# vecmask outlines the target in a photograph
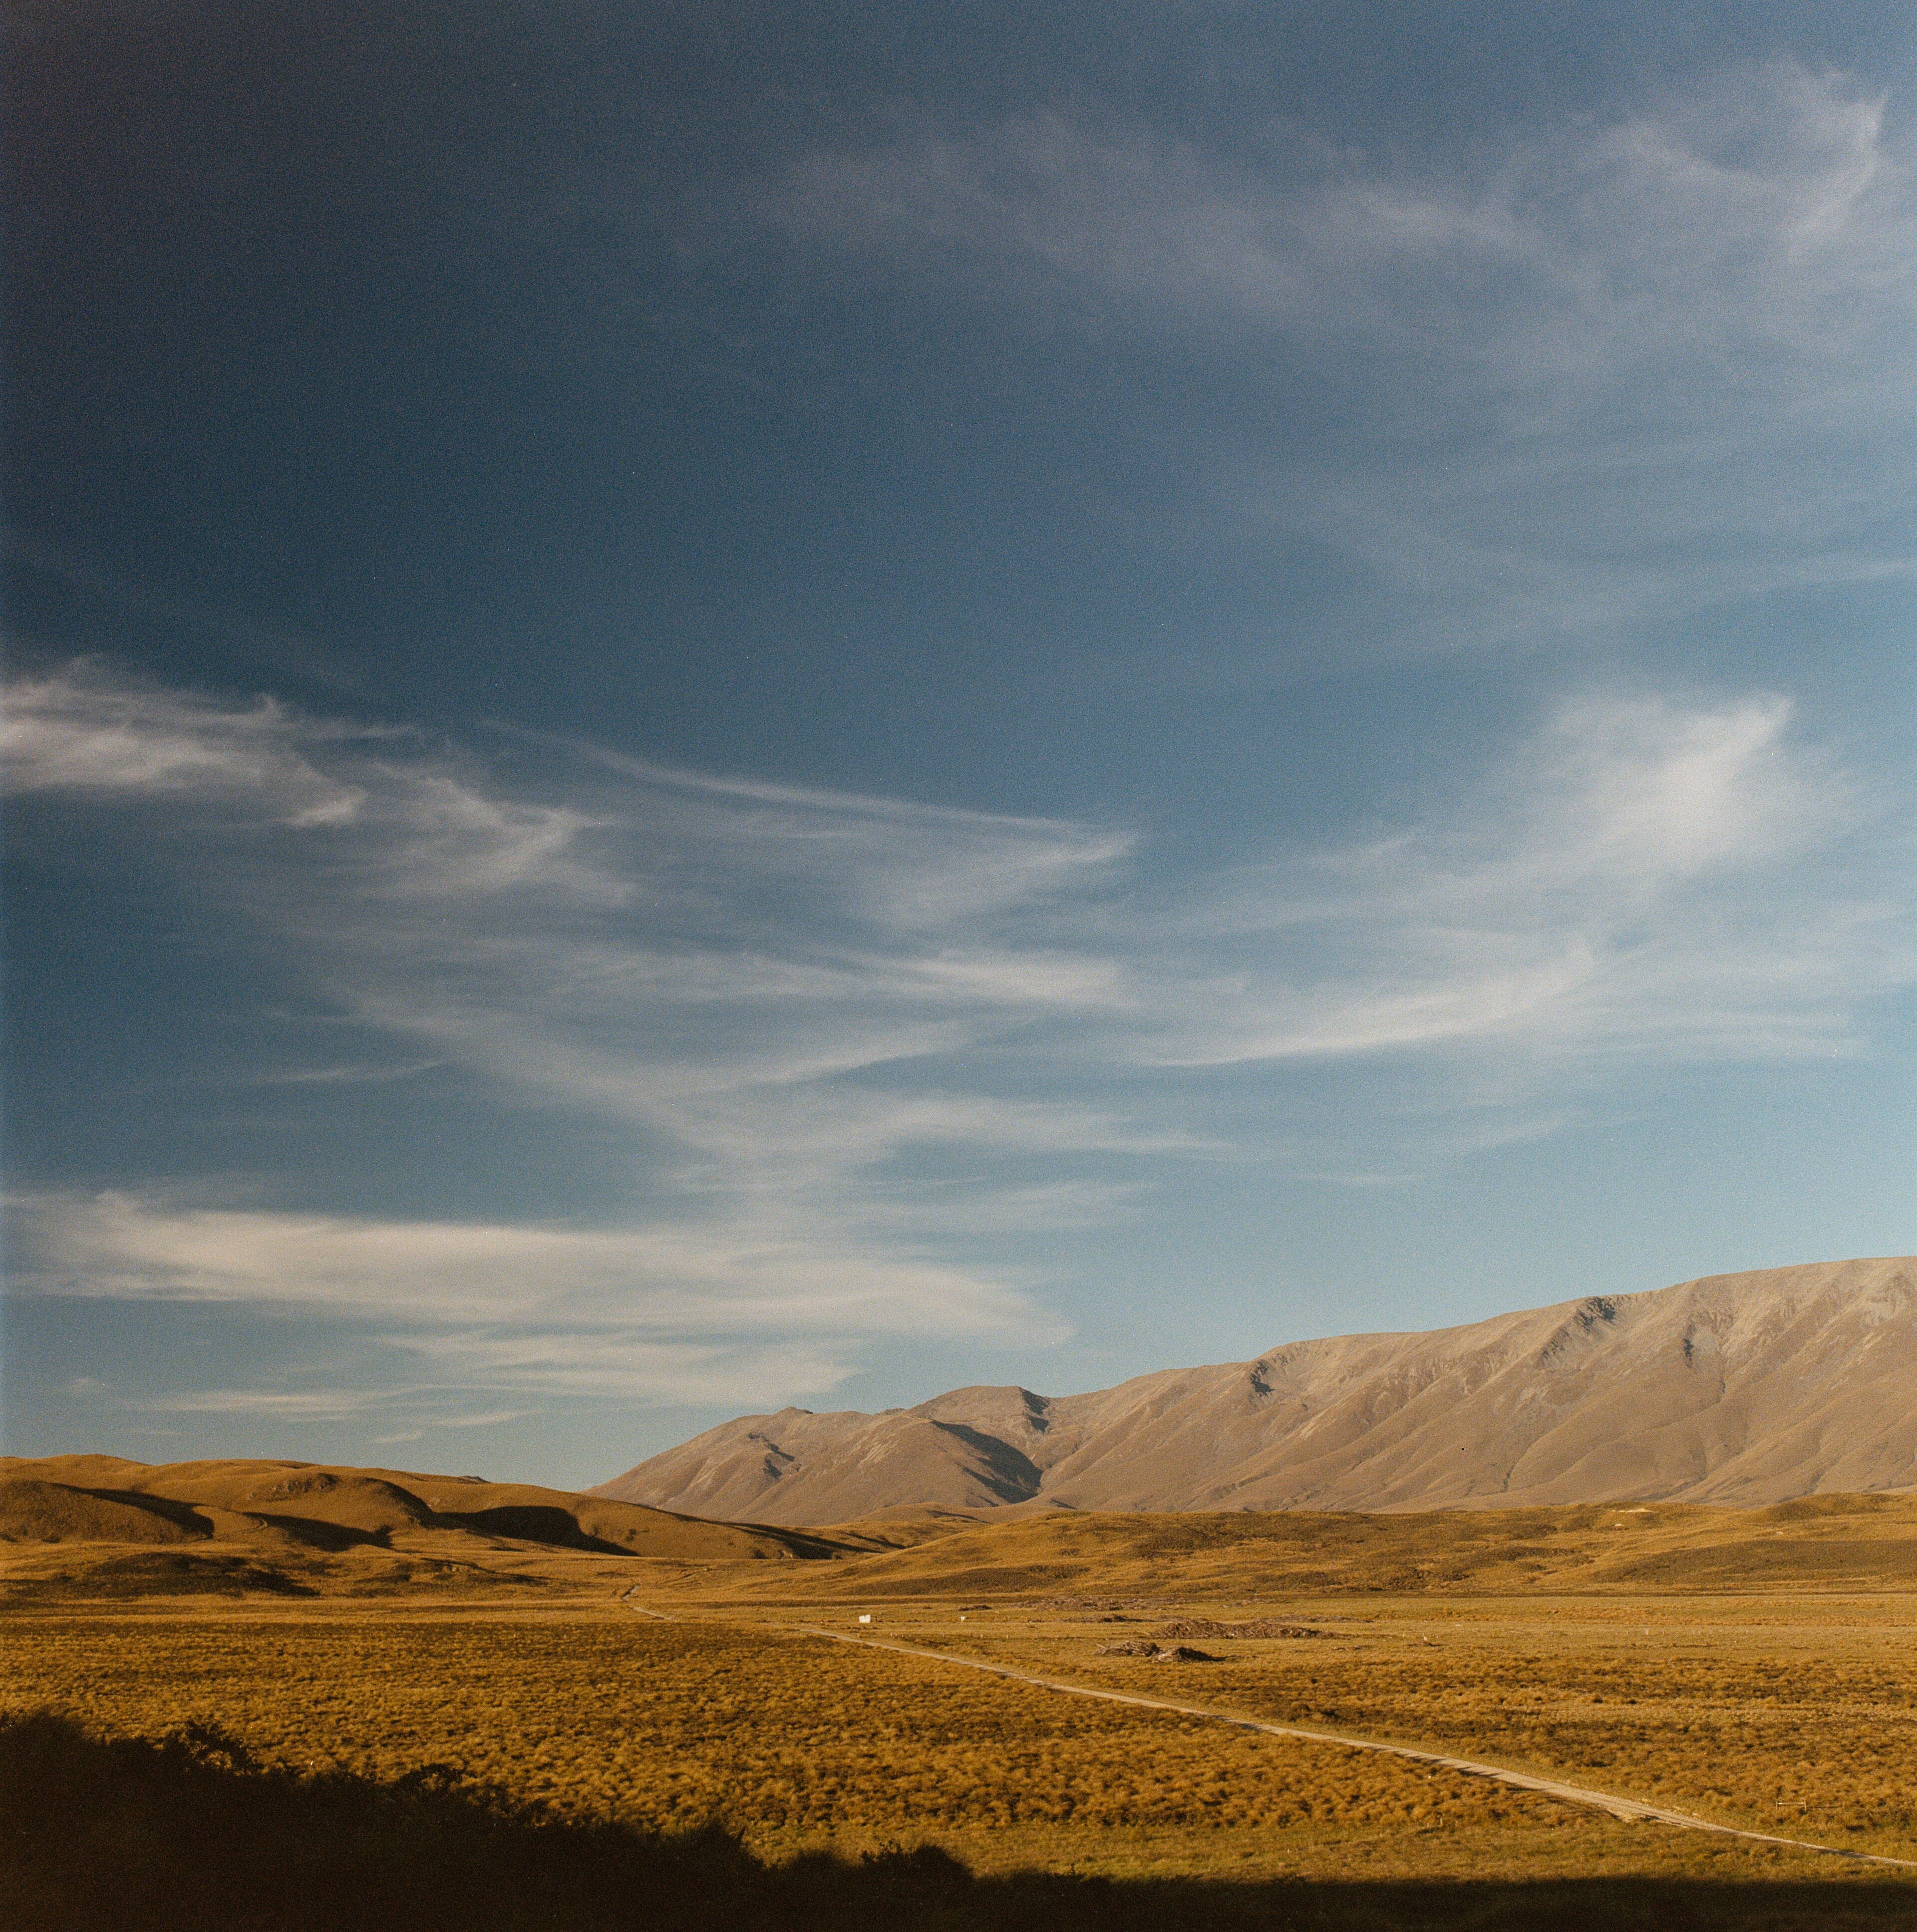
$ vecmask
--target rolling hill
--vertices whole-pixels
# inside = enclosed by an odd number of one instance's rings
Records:
[[[610,1499],[472,1478],[277,1461],[235,1460],[152,1466],[100,1455],[75,1455],[38,1459],[0,1458],[0,1546],[10,1546],[0,1578],[14,1588],[111,1595],[253,1592],[308,1594],[434,1586],[490,1586],[568,1581],[568,1559],[614,1556],[694,1565],[831,1556],[842,1546],[790,1531],[694,1520]]]
[[[1432,1333],[1360,1335],[1288,1344],[1250,1362],[1157,1372],[1092,1394],[1053,1399],[1018,1388],[967,1388],[880,1415],[787,1410],[730,1421],[636,1466],[592,1494],[708,1518],[787,1525],[842,1523],[893,1510],[1418,1510],[1645,1499],[1762,1505],[1815,1494],[1917,1487],[1917,1259],[1891,1257],[1706,1277],[1649,1293],[1582,1299]]]

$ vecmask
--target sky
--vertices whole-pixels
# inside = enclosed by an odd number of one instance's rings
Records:
[[[1324,1334],[1433,1327],[1714,1273],[1917,1250],[1912,587],[1917,549],[1917,26],[1882,4],[758,5],[26,0],[10,26],[4,440],[6,1234],[0,1439],[8,1454],[287,1456],[589,1484],[736,1413],[906,1405],[974,1382],[1067,1393]]]

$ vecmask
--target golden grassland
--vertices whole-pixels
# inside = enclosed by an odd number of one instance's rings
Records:
[[[1162,1613],[1074,1629],[1067,1618],[1012,1610],[974,1610],[964,1624],[884,1614],[879,1629],[1044,1673],[1359,1737],[1414,1743],[1641,1799],[1748,1829],[1917,1858],[1917,1597],[1893,1598],[1498,1600],[1470,1600],[1358,1610],[1335,1600],[1289,1607],[1322,1635],[1294,1640],[1197,1640],[1216,1662],[1174,1666],[1098,1653],[1126,1628],[1151,1634],[1168,1629]],[[1220,1605],[1223,1617],[1249,1614],[1245,1606]]]
[[[1917,1591],[1917,1494],[1824,1496],[1748,1510],[1677,1504],[1460,1510],[1387,1514],[1306,1511],[1120,1514],[1055,1511],[992,1518],[916,1512],[833,1530],[896,1543],[859,1562],[855,1588],[864,1597],[899,1600],[970,1592],[994,1597],[1120,1592],[1231,1600],[1374,1592],[1401,1596],[1783,1590]],[[827,1600],[846,1588],[850,1572],[830,1570],[762,1580],[770,1588]]]
[[[98,1730],[148,1736],[211,1717],[265,1760],[390,1778],[434,1762],[569,1815],[599,1814],[656,1828],[722,1822],[763,1850],[938,1840],[997,1863],[1011,1853],[1068,1862],[1108,1849],[1119,1868],[1162,1862],[1174,1841],[1192,1840],[1180,1864],[1226,1856],[1274,1870],[1316,1864],[1330,1841],[1349,1836],[1392,1870],[1412,1867],[1390,1844],[1422,1831],[1470,1838],[1469,1864],[1510,1868],[1509,1832],[1556,1869],[1570,1869],[1556,1833],[1601,1840],[1605,1826],[1546,1801],[1341,1749],[1288,1744],[1141,1710],[1076,1700],[936,1663],[734,1624],[652,1622],[603,1604],[537,1615],[214,1614],[30,1618],[14,1624],[14,1694],[70,1712]]]
[[[192,1720],[217,1721],[265,1761],[392,1778],[432,1764],[560,1813],[669,1828],[722,1822],[763,1852],[935,1842],[982,1869],[1022,1864],[1102,1870],[1532,1877],[1608,1873],[1839,1876],[1840,1862],[1618,1821],[1460,1773],[1050,1692],[929,1660],[834,1643],[746,1620],[656,1622],[606,1598],[530,1612],[508,1607],[184,1605],[124,1614],[20,1612],[8,1618],[9,1702],[64,1709],[106,1733],[155,1737]],[[1758,1828],[1914,1857],[1912,1675],[1880,1641],[1910,1626],[1833,1605],[1822,1618],[1665,1619],[1664,1642],[1589,1606],[1544,1606],[1548,1630],[1502,1607],[1472,1604],[1419,1618],[1318,1618],[1323,1639],[1210,1643],[1220,1664],[1162,1666],[1095,1654],[1122,1627],[1072,1612],[1005,1608],[881,1621],[883,1634],[1180,1700],[1466,1750]]]
[[[293,1569],[280,1545],[206,1537],[189,1546],[21,1543],[0,1570],[4,1706],[62,1709],[105,1735],[154,1738],[194,1720],[218,1724],[267,1762],[396,1779],[424,1768],[565,1816],[676,1831],[718,1820],[763,1856],[938,1844],[978,1870],[1526,1881],[1636,1877],[1858,1886],[1917,1919],[1917,1875],[1613,1818],[1463,1774],[1167,1714],[1067,1697],[949,1664],[806,1636],[803,1624],[921,1644],[1094,1684],[1502,1762],[1756,1830],[1917,1858],[1917,1503],[1909,1498],[1830,1498],[1756,1512],[1652,1508],[1372,1517],[1293,1516],[909,1520],[820,1534],[806,1557],[658,1557],[494,1533],[529,1523],[499,1517],[451,1542],[449,1502],[432,1492],[433,1517],[364,1528],[386,1539],[328,1554],[307,1533]],[[1169,1666],[1098,1652],[1197,1618],[1314,1629],[1313,1637],[1198,1636],[1216,1661]],[[408,1588],[370,1568],[428,1534]],[[163,1594],[184,1561],[242,1565],[195,1574],[190,1596]],[[248,1564],[310,1595],[250,1581]]]

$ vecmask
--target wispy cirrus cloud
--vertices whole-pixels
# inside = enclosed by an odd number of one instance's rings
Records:
[[[566,1131],[628,1132],[634,1209],[592,1226],[315,1214],[283,1199],[235,1206],[176,1186],[39,1193],[13,1204],[15,1286],[27,1293],[258,1304],[370,1326],[436,1388],[722,1401],[816,1394],[845,1376],[876,1339],[1034,1344],[1062,1332],[1018,1240],[1142,1215],[1178,1162],[1259,1158],[1390,1177],[1402,1160],[1287,1144],[1284,1086],[1215,1094],[1208,1072],[1396,1056],[1437,1111],[1466,1067],[1479,1104],[1539,1132],[1609,1066],[1853,1051],[1874,998],[1917,979],[1900,857],[1867,785],[1796,735],[1788,702],[1762,694],[1715,704],[1615,692],[1568,700],[1510,757],[1413,823],[1330,847],[1272,843],[1264,857],[1155,886],[1132,864],[1138,832],[744,784],[547,746],[531,761],[128,683],[95,667],[18,685],[10,694],[8,786],[57,810],[63,835],[112,839],[172,876],[206,918],[245,921],[274,940],[291,979],[391,1046],[394,1076],[443,1066],[500,1100],[533,1099]],[[242,1080],[298,1083],[278,1064]],[[332,1058],[308,1078],[339,1084]]]
[[[140,1398],[130,1406],[155,1414],[340,1420],[378,1408],[391,1400],[392,1391],[362,1388],[287,1390],[212,1388],[164,1393]]]
[[[270,697],[244,706],[211,704],[195,694],[119,681],[82,666],[43,677],[20,678],[10,685],[0,719],[0,759],[4,759],[8,790],[16,795],[69,794],[100,800],[148,800],[230,806],[246,818],[306,827],[352,820],[365,800],[358,787],[332,778],[306,754],[304,746],[338,735],[340,728],[304,722]],[[350,735],[363,743],[380,734],[356,729]]]
[[[734,1198],[712,1215],[582,1230],[506,1223],[396,1222],[268,1209],[208,1208],[120,1192],[17,1198],[8,1203],[14,1292],[130,1300],[226,1303],[367,1328],[412,1364],[413,1374],[371,1390],[220,1390],[167,1397],[157,1406],[191,1412],[339,1416],[396,1405],[441,1426],[436,1399],[451,1390],[580,1395],[625,1400],[740,1402],[815,1396],[842,1381],[880,1339],[1042,1346],[1065,1331],[1027,1295],[986,1270],[958,1266],[916,1252],[916,1216],[888,1241],[881,1218],[826,1209],[806,1216],[776,1187],[770,1199]]]
[[[895,1255],[874,1256],[833,1240],[829,1228],[794,1223],[781,1232],[769,1214],[753,1220],[579,1230],[504,1224],[395,1222],[262,1210],[167,1207],[150,1199],[112,1192],[81,1198],[63,1194],[10,1200],[20,1285],[45,1292],[188,1300],[266,1302],[468,1324],[550,1321],[639,1333],[898,1334],[1027,1332],[1034,1324],[1022,1298],[987,1280]]]
[[[1686,373],[1691,399],[1714,419],[1723,377],[1781,350],[1814,358],[1834,380],[1864,352],[1904,344],[1916,302],[1900,268],[1917,210],[1910,158],[1893,142],[1885,97],[1844,75],[1776,61],[1738,68],[1613,116],[1486,134],[1466,160],[1395,167],[1276,122],[1261,149],[1207,149],[1139,128],[1048,115],[952,130],[924,122],[885,143],[807,155],[756,209],[758,218],[814,246],[859,252],[874,263],[1010,302],[1031,302],[1045,286],[1100,308],[1101,325],[1370,335],[1414,358],[1456,361],[1457,404],[1488,384],[1526,411],[1501,425],[1516,430],[1588,407],[1593,383],[1624,398],[1634,377]],[[1799,399],[1753,386],[1750,400],[1786,409]],[[1658,412],[1639,394],[1634,415]]]
[[[1895,890],[1893,853],[1856,836],[1874,816],[1863,789],[1814,750],[1792,742],[1789,702],[1768,695],[1718,707],[1682,706],[1649,696],[1584,700],[1562,706],[1515,764],[1449,818],[1333,851],[1283,854],[1222,878],[1190,916],[1210,946],[1210,1024],[1181,1023],[1166,1046],[1169,1057],[1211,1060],[1341,1055],[1471,1042],[1482,1049],[1521,1041],[1562,1056],[1778,1056],[1854,1048],[1860,1006],[1917,971],[1908,907]]]
[[[137,1412],[164,1415],[243,1418],[272,1422],[347,1422],[392,1411],[395,1406],[425,1407],[422,1426],[373,1438],[383,1446],[422,1439],[428,1429],[490,1428],[525,1419],[538,1412],[525,1407],[481,1410],[464,1413],[434,1408],[449,1392],[442,1387],[419,1382],[410,1385],[288,1388],[218,1388],[164,1391],[118,1400],[118,1405]]]
[[[1055,113],[962,127],[908,122],[891,140],[806,155],[757,205],[754,218],[809,260],[847,262],[941,301],[953,292],[1055,329],[1190,348],[1233,376],[1214,419],[1199,405],[1192,455],[1221,514],[1328,544],[1366,573],[1367,626],[1397,646],[1438,650],[1611,637],[1640,624],[1776,591],[1910,579],[1917,499],[1905,454],[1917,430],[1917,163],[1882,94],[1843,74],[1778,60],[1736,68],[1606,116],[1504,130],[1459,160],[1396,165],[1276,124],[1262,146],[1208,148],[1141,127]],[[1235,426],[1244,395],[1304,388],[1340,398],[1339,431],[1313,438],[1288,427],[1273,449]]]

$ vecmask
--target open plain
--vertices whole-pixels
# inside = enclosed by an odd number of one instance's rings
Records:
[[[1138,1886],[1410,1886],[1396,1924],[1526,1923],[1527,1887],[1674,1886],[1714,1924],[1917,1923],[1917,1498],[1828,1496],[1749,1511],[1677,1504],[1396,1515],[1031,1516],[1010,1520],[926,1512],[806,1534],[701,1525],[555,1492],[506,1504],[452,1480],[260,1464],[160,1471],[12,1463],[1,1474],[8,1708],[63,1713],[95,1738],[220,1738],[223,1751],[302,1779],[436,1786],[527,1815],[672,1836],[716,1825],[762,1863],[941,1851],[972,1874],[1052,1873]],[[1454,1758],[1757,1834],[1748,1838],[1641,1821],[1461,1769],[1360,1747],[1381,1743]],[[179,1537],[133,1542],[122,1532],[157,1498]],[[1148,1702],[1074,1696],[1027,1677]],[[1472,1919],[1492,1888],[1508,1916]]]

